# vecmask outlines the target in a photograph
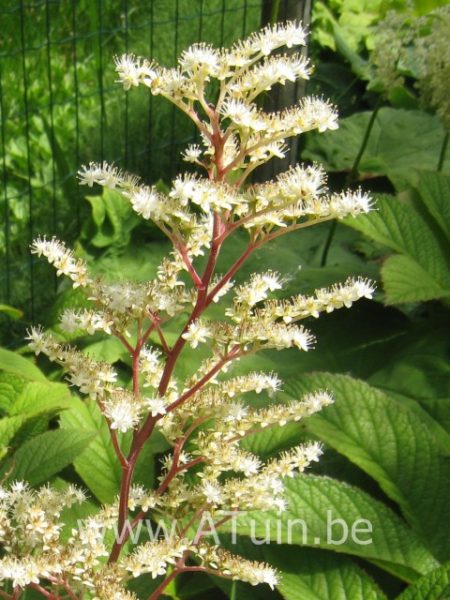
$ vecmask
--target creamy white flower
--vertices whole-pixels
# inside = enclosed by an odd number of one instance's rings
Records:
[[[155,189],[146,187],[141,187],[130,194],[130,201],[133,209],[145,219],[157,218],[160,213],[160,208],[161,201],[160,196]]]
[[[111,428],[124,432],[134,428],[139,423],[140,413],[140,406],[131,401],[128,397],[124,396],[124,397],[107,401],[103,406],[103,414],[110,420]]]
[[[166,412],[166,403],[163,398],[159,397],[155,397],[151,398],[144,398],[144,405],[148,408],[150,412],[153,417],[160,415],[164,415]]]
[[[206,342],[208,338],[212,336],[211,328],[205,325],[199,320],[198,320],[191,323],[188,329],[182,336],[185,340],[189,342],[190,346],[195,349],[199,344]]]
[[[214,484],[209,481],[205,481],[202,485],[201,490],[202,493],[209,504],[218,505],[223,501],[223,495],[220,486]]]

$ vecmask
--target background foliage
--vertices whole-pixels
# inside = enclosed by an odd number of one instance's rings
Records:
[[[249,516],[240,519],[238,552],[273,563],[284,575],[276,591],[200,577],[181,579],[167,592],[174,598],[285,598],[289,600],[439,599],[450,595],[450,545],[448,537],[450,481],[450,416],[448,351],[450,154],[445,150],[448,130],[432,108],[421,105],[413,71],[403,70],[404,81],[394,95],[380,89],[369,59],[377,44],[377,25],[391,8],[403,15],[407,2],[337,0],[314,3],[311,53],[318,68],[308,91],[331,97],[341,108],[340,130],[323,134],[309,134],[300,142],[300,160],[321,162],[330,174],[330,187],[339,190],[345,185],[362,186],[377,197],[377,211],[337,227],[325,225],[299,233],[258,252],[240,277],[265,266],[289,275],[289,291],[306,292],[358,273],[378,280],[377,300],[360,302],[351,312],[338,311],[309,324],[319,341],[316,351],[306,354],[268,352],[238,368],[275,370],[286,382],[279,399],[283,402],[324,386],[334,393],[337,402],[309,420],[260,434],[246,443],[264,458],[307,438],[321,439],[327,449],[313,476],[295,478],[288,485],[289,510],[282,518],[302,518],[309,526],[305,539],[297,529],[291,545],[249,544]],[[0,238],[0,252],[4,263],[5,303],[26,312],[26,316],[4,306],[4,346],[20,346],[31,302],[35,320],[58,329],[54,316],[63,306],[80,303],[77,294],[61,285],[51,308],[50,271],[29,261],[27,244],[39,232],[76,240],[77,251],[111,279],[149,280],[168,247],[151,226],[142,224],[113,192],[82,196],[73,177],[81,161],[109,159],[163,186],[178,167],[178,151],[192,134],[191,126],[160,103],[137,93],[126,99],[114,86],[111,54],[128,49],[170,65],[182,47],[200,38],[220,45],[258,27],[261,5],[234,1],[128,3],[64,2],[4,3],[1,10],[6,24],[1,49],[1,90],[4,236]],[[65,384],[57,383],[60,373],[9,350],[0,351],[0,448],[2,478],[29,480],[30,484],[80,482],[92,495],[84,510],[93,512],[117,495],[121,468],[110,446],[108,432],[95,405],[76,398]],[[373,543],[362,546],[348,541],[338,546],[327,542],[325,517],[328,510],[348,523],[362,517],[373,522]],[[116,363],[126,385],[131,365],[121,346],[99,335],[94,342],[79,341],[89,355]],[[139,481],[151,487],[159,467],[158,456],[168,448],[164,438],[149,444],[136,474]],[[411,19],[425,15],[444,2],[415,0]],[[135,585],[139,596],[146,599],[152,584],[145,576]],[[242,242],[238,237],[224,252],[226,261]],[[261,515],[252,515],[261,525],[256,535],[266,537]],[[187,354],[181,368],[193,370],[192,358]],[[25,87],[13,85],[19,75]],[[75,509],[66,522],[76,522]]]

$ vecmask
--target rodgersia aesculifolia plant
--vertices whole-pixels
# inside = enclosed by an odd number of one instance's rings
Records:
[[[282,480],[303,471],[322,454],[318,443],[305,443],[265,462],[241,446],[242,439],[264,429],[307,417],[333,401],[325,389],[288,404],[275,401],[264,408],[254,408],[244,400],[249,391],[274,396],[282,383],[274,373],[254,372],[233,377],[232,362],[265,349],[297,348],[305,353],[313,347],[314,337],[299,321],[372,297],[373,285],[359,277],[312,293],[278,300],[284,277],[273,270],[254,274],[244,283],[235,284],[235,275],[256,249],[283,235],[332,219],[368,212],[372,202],[361,190],[329,195],[324,171],[318,165],[297,165],[270,182],[248,185],[249,174],[262,163],[286,153],[285,139],[315,129],[322,131],[338,127],[335,108],[320,98],[308,97],[280,113],[263,113],[255,100],[274,85],[309,77],[311,67],[302,55],[273,53],[280,48],[305,44],[305,32],[299,24],[292,22],[270,26],[225,50],[197,43],[182,53],[177,68],[168,69],[128,54],[116,59],[116,71],[125,90],[142,86],[172,102],[194,122],[201,134],[201,143],[189,146],[182,157],[200,168],[201,174],[179,174],[166,194],[111,165],[91,163],[78,172],[81,185],[115,188],[140,216],[157,224],[174,246],[149,283],[111,282],[91,276],[87,265],[56,239],[38,238],[32,245],[33,254],[44,255],[54,267],[84,291],[93,308],[63,311],[60,327],[67,332],[105,333],[118,338],[129,353],[133,372],[129,387],[119,385],[114,365],[98,362],[36,326],[29,333],[31,348],[62,366],[71,385],[96,402],[108,426],[112,445],[123,470],[117,503],[105,506],[73,532],[68,542],[61,541],[61,508],[83,501],[83,493],[71,486],[64,490],[47,487],[35,490],[20,482],[1,489],[1,540],[8,552],[0,561],[0,578],[12,580],[14,592],[6,598],[19,598],[21,590],[31,587],[50,598],[136,599],[127,587],[129,580],[147,572],[161,581],[148,599],[158,598],[177,574],[197,571],[274,587],[279,576],[270,565],[248,561],[215,545],[200,526],[207,513],[209,526],[220,527],[239,510],[286,510]],[[136,460],[154,432],[159,430],[173,449],[164,457],[155,489],[146,489],[132,481]],[[151,518],[174,524],[171,536],[131,545],[125,544],[140,521]],[[221,272],[216,271],[221,250],[240,229],[247,240],[246,249]],[[182,352],[194,353],[199,345],[209,354],[185,381],[176,370]],[[167,326],[175,316],[185,319],[175,340],[168,342]],[[221,321],[208,318],[207,307],[220,301],[226,305]],[[126,452],[118,432],[132,432],[131,446]],[[118,534],[109,546],[103,533],[109,529]]]

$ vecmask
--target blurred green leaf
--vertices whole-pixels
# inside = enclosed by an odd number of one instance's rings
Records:
[[[257,545],[247,538],[240,537],[235,544],[225,543],[230,551],[250,559],[267,562],[276,568],[280,572],[279,583],[276,588],[286,600],[383,600],[387,598],[367,573],[350,558],[337,553],[318,549],[269,544]]]
[[[438,118],[422,111],[398,109],[384,107],[379,110],[366,148],[359,165],[359,172],[362,179],[378,176],[388,176],[399,191],[417,183],[418,176],[415,170],[436,170],[445,132]],[[341,120],[339,130],[318,134],[308,133],[303,157],[323,164],[328,171],[350,171],[357,155],[371,116],[371,112],[360,112]],[[450,173],[450,153],[448,153],[443,166],[443,172]]]
[[[142,222],[133,210],[129,202],[118,192],[108,188],[104,188],[101,195],[91,196],[87,196],[86,199],[90,204],[92,209],[92,222],[87,221],[84,225],[82,234],[82,238],[86,240],[96,248],[104,248],[109,246],[124,247],[130,242],[131,231]]]
[[[14,319],[19,319],[23,317],[23,311],[8,305],[4,304],[0,304],[0,312],[2,312],[10,317]]]
[[[29,360],[12,351],[0,348],[0,369],[8,372],[13,373],[28,379],[42,381],[46,381],[46,379],[42,372]]]

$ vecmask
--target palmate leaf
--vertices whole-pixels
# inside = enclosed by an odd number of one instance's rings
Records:
[[[72,400],[68,385],[50,382],[30,382],[24,388],[18,397],[13,400],[9,407],[9,416],[25,414],[32,414],[59,411],[70,407]]]
[[[386,494],[399,504],[405,517],[413,528],[422,536],[423,541],[439,559],[445,560],[450,557],[450,544],[441,522],[450,522],[450,507],[448,503],[450,492],[450,474],[447,462],[441,455],[432,433],[417,412],[363,382],[346,376],[320,373],[286,385],[286,393],[297,398],[306,392],[318,389],[329,389],[336,399],[334,404],[306,421],[308,429],[322,440],[334,448],[375,479]]]
[[[44,432],[48,427],[49,421],[61,411],[69,407],[71,403],[71,395],[66,385],[47,381],[31,381],[12,372],[4,371],[0,376],[0,407],[7,415],[0,420],[0,445],[3,449],[2,456],[6,453],[7,447],[16,448],[34,436]]]
[[[21,416],[9,417],[4,417],[0,419],[0,459],[4,457],[8,449],[8,445],[22,426],[24,422],[24,417],[20,415]]]
[[[438,562],[426,548],[417,535],[408,528],[404,521],[382,503],[357,488],[329,478],[310,475],[300,475],[286,481],[285,486],[288,509],[280,514],[274,511],[263,512],[249,512],[237,518],[234,526],[238,534],[257,537],[274,541],[331,550],[356,556],[373,562],[389,572],[406,581],[410,581],[438,566]],[[362,531],[368,524],[360,519],[366,519],[371,525],[372,532]],[[342,519],[341,523],[331,524],[334,519]],[[348,528],[348,536],[344,537],[345,523]]]
[[[141,222],[131,207],[118,192],[108,189],[104,189],[102,195],[91,196],[87,196],[86,199],[91,205],[92,209],[92,223],[86,223],[83,230],[83,236],[94,246],[98,248],[104,248],[108,246],[113,246],[124,247],[129,243],[131,230]]]

